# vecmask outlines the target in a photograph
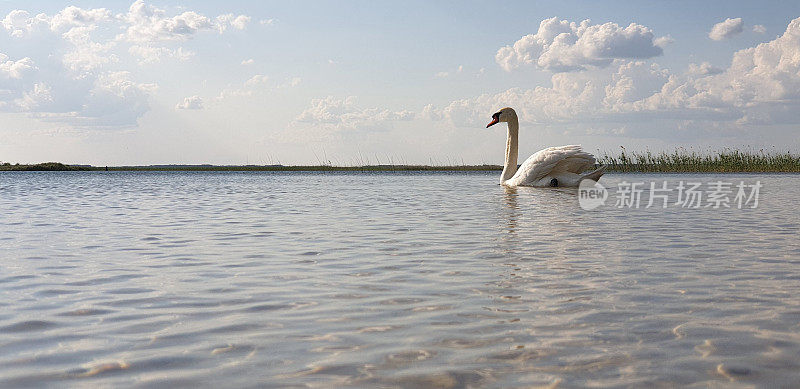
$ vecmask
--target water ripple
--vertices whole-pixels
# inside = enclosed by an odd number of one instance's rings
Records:
[[[692,180],[762,181],[759,209],[622,209],[607,207],[588,212],[578,208],[574,191],[500,188],[493,173],[153,173],[149,172],[0,173],[0,256],[0,387],[120,386],[305,387],[602,387],[749,386],[794,387],[800,379],[800,282],[800,216],[794,199],[799,175],[690,175]],[[684,175],[608,175],[602,179],[609,188],[622,181],[687,180]]]

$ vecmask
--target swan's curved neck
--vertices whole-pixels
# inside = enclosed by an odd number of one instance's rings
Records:
[[[519,125],[517,117],[514,114],[508,121],[508,132],[504,167],[501,178],[501,184],[513,177],[517,170],[518,150],[518,139]]]

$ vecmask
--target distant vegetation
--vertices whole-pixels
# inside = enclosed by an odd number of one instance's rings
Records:
[[[598,162],[608,166],[608,172],[718,172],[722,173],[735,172],[800,172],[800,156],[792,153],[772,153],[761,150],[757,152],[726,149],[718,152],[701,152],[679,149],[671,153],[629,152],[623,148],[619,154],[606,153],[598,158]],[[0,171],[99,171],[103,170],[118,171],[486,171],[503,170],[501,165],[457,165],[451,166],[433,165],[383,165],[349,166],[316,165],[308,166],[260,165],[165,165],[100,167],[85,165],[70,165],[54,162],[27,165],[4,163],[0,164]]]
[[[704,153],[679,149],[671,153],[662,152],[654,154],[650,152],[627,152],[623,147],[619,154],[606,154],[598,158],[599,163],[608,165],[608,171],[625,172],[800,172],[800,155],[788,153],[770,153],[760,149],[758,152],[727,149],[721,151]]]
[[[159,165],[137,166],[116,166],[102,167],[86,165],[69,165],[53,162],[35,164],[12,164],[8,163],[0,164],[0,171],[134,171],[482,171],[501,170],[503,166],[495,165],[466,165],[444,166],[410,165],[384,165],[350,166],[315,165],[303,166],[265,165],[211,165],[207,164],[195,165]]]
[[[108,170],[137,171],[475,171],[496,170],[503,168],[496,165],[467,165],[445,166],[410,165],[384,165],[350,166],[314,165],[304,166],[265,165],[153,165],[149,166],[129,166],[109,167]],[[99,168],[95,170],[103,170],[103,168]]]
[[[67,165],[56,162],[45,162],[47,163],[31,164],[14,164],[6,163],[0,164],[0,171],[75,171],[98,170],[100,169],[86,165]]]

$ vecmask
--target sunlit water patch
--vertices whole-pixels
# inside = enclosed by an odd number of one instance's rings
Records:
[[[94,172],[86,173],[0,173],[0,387],[31,386],[338,386],[462,387],[746,385],[791,387],[800,381],[800,211],[797,200],[799,175],[608,175],[601,180],[609,189],[624,181],[729,180],[763,183],[758,209],[616,208],[612,203],[588,212],[580,209],[574,189],[502,189],[496,173],[357,174],[267,173],[154,173]]]

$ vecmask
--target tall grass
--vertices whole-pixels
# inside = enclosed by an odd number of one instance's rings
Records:
[[[630,152],[621,146],[621,152],[617,154],[606,153],[598,158],[598,162],[608,166],[608,171],[625,172],[800,172],[800,155],[789,153],[766,152],[762,149],[758,151],[727,149],[716,151],[700,152],[681,148],[671,152],[652,153],[648,151],[642,152]]]

